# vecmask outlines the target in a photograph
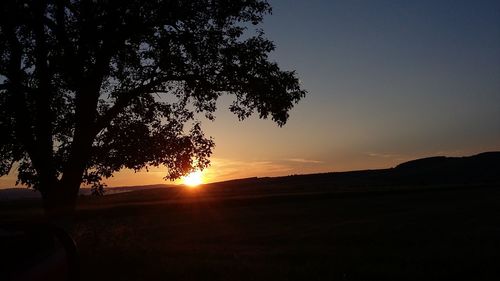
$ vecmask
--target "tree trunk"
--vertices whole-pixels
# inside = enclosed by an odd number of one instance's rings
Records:
[[[64,224],[72,220],[73,215],[74,216],[78,194],[79,186],[79,182],[77,186],[63,186],[59,183],[58,183],[49,187],[42,189],[42,197],[45,214],[48,220],[54,222],[64,222]]]

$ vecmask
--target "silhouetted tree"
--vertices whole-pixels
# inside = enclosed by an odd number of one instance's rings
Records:
[[[14,165],[18,172],[18,182],[33,187],[41,192],[46,210],[70,211],[74,206],[81,183],[90,184],[98,191],[102,188],[101,180],[124,168],[137,170],[150,166],[164,165],[168,167],[166,178],[175,179],[194,169],[207,167],[214,143],[211,138],[205,137],[195,115],[200,112],[212,120],[218,96],[229,93],[235,97],[230,109],[242,120],[256,111],[261,118],[270,118],[281,126],[287,121],[289,109],[305,95],[294,72],[284,71],[268,59],[268,53],[274,49],[273,43],[264,37],[262,30],[255,27],[271,9],[266,0],[152,0],[2,0],[0,4],[0,131],[0,175],[7,175]]]

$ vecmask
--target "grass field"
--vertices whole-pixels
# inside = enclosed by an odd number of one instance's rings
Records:
[[[498,280],[500,267],[500,190],[489,188],[356,194],[345,195],[331,194],[301,194],[290,196],[255,197],[220,200],[200,200],[178,197],[180,202],[172,200],[168,203],[125,205],[81,212],[75,230],[75,236],[81,251],[84,280],[434,280],[471,278],[470,280]]]
[[[115,195],[100,199],[83,199],[75,223],[73,234],[80,250],[82,271],[82,280],[452,280],[456,279],[483,280],[500,280],[500,188],[491,187],[410,189],[403,191],[361,192],[285,192],[269,193],[229,191],[211,192],[210,188],[195,190],[166,190],[158,189],[133,193]]]

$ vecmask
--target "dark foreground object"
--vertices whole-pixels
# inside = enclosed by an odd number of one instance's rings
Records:
[[[0,267],[0,280],[23,281],[37,281],[48,280],[57,281],[78,280],[79,276],[79,262],[78,253],[75,242],[69,234],[63,228],[47,223],[6,223],[0,224],[0,256],[2,261]]]
[[[254,197],[225,200],[184,200],[187,194],[179,194],[178,202],[112,206],[107,208],[80,212],[74,235],[81,251],[83,280],[455,280],[500,280],[500,187],[483,188],[348,194],[302,194]]]

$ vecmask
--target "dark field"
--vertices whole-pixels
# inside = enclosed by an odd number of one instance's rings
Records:
[[[127,206],[82,213],[75,228],[75,238],[80,246],[83,270],[83,280],[389,280],[420,280],[468,278],[472,280],[498,280],[500,269],[500,189],[492,188],[469,189],[340,195],[330,194],[311,194],[219,200],[185,200],[181,203]],[[179,197],[197,195],[181,193]]]
[[[453,187],[419,190],[345,193],[299,192],[266,193],[237,191],[211,192],[215,187],[196,190],[147,190],[134,193],[114,195],[106,198],[82,200],[81,206],[73,232],[81,254],[82,280],[449,280],[458,279],[481,280],[499,280],[500,272],[500,189],[495,186],[477,187]]]

